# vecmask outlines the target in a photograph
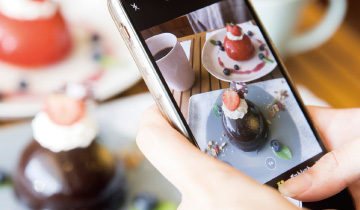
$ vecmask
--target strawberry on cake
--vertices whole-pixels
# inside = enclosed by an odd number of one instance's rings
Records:
[[[224,40],[224,47],[227,54],[230,58],[236,61],[244,61],[248,60],[253,57],[255,50],[255,49],[250,39],[242,30],[238,25],[230,23],[231,24],[227,24],[227,31],[226,36]]]
[[[60,12],[59,5],[51,0],[0,0],[0,60],[14,65],[26,67],[38,67],[48,65],[61,60],[69,53],[72,47],[72,42],[70,34],[64,19]]]
[[[38,113],[32,123],[34,139],[24,150],[21,157],[14,180],[15,191],[19,200],[32,209],[48,209],[57,210],[72,209],[76,210],[85,209],[91,210],[106,209],[114,209],[120,205],[124,200],[126,193],[126,188],[125,171],[118,159],[113,156],[110,151],[95,141],[98,131],[96,124],[91,116],[87,113],[85,104],[83,99],[72,95],[61,93],[57,93],[50,96],[45,100],[44,107],[44,111]]]
[[[225,133],[228,137],[231,144],[242,150],[246,152],[259,151],[264,144],[267,140],[268,134],[268,127],[267,123],[265,119],[261,113],[259,108],[255,104],[249,100],[245,99],[246,95],[248,92],[248,86],[244,83],[238,84],[233,82],[230,89],[227,89],[223,94],[222,100],[223,102],[222,108],[223,112],[222,119],[222,123]]]

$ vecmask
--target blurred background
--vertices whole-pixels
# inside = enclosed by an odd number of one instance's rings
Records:
[[[105,0],[64,0],[59,2],[63,16],[73,41],[70,52],[49,65],[37,65],[29,67],[20,63],[23,61],[14,61],[0,55],[0,183],[2,173],[10,177],[14,172],[19,158],[23,149],[32,138],[31,119],[41,108],[42,99],[49,93],[62,88],[64,84],[73,83],[80,83],[88,87],[91,91],[95,100],[91,109],[100,128],[99,140],[105,145],[116,155],[129,161],[128,178],[130,185],[128,206],[136,195],[143,192],[154,195],[159,201],[168,201],[176,205],[180,200],[180,195],[139,153],[134,142],[141,116],[145,109],[154,103],[150,94],[116,28],[107,9]],[[305,104],[325,106],[337,108],[349,108],[360,107],[360,53],[360,25],[359,18],[360,2],[356,0],[347,0],[346,16],[339,22],[339,26],[333,31],[322,28],[321,32],[328,35],[321,43],[308,50],[300,52],[293,48],[292,51],[281,50],[287,70],[303,96]],[[296,18],[291,36],[296,36],[317,27],[329,11],[331,1],[323,0],[312,0],[306,5]],[[23,209],[16,200],[11,186],[0,184],[0,209]],[[4,49],[11,49],[14,41],[4,39],[3,32],[10,29],[12,24],[8,20],[4,21],[0,14],[0,41]],[[4,5],[7,0],[0,0],[0,13]],[[269,28],[269,32],[275,30],[273,34],[285,32]],[[30,38],[22,33],[22,39],[27,40]],[[265,26],[272,27],[271,25],[264,22]],[[32,34],[30,40],[36,35]],[[21,7],[21,3],[16,6]]]
[[[314,94],[325,101],[331,106],[337,108],[351,108],[360,106],[360,100],[359,93],[360,84],[359,80],[360,76],[360,70],[359,66],[360,62],[358,55],[354,50],[359,44],[360,24],[358,20],[359,16],[358,12],[360,8],[360,2],[355,0],[348,0],[348,9],[344,21],[334,35],[324,44],[313,50],[289,57],[285,62],[285,64],[291,76],[296,84],[302,85],[310,90]],[[313,26],[323,17],[328,1],[318,2],[314,1],[310,7],[304,11],[299,28],[301,30],[309,28]]]

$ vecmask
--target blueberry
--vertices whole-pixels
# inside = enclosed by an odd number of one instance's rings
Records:
[[[94,42],[98,42],[100,38],[98,34],[93,34],[91,38],[92,41]]]
[[[93,59],[96,60],[100,60],[102,56],[102,54],[100,52],[96,51],[93,53]]]
[[[272,148],[275,152],[280,152],[282,148],[282,146],[280,142],[276,140],[272,140],[270,144]]]
[[[221,107],[217,110],[219,116],[222,116],[223,111]]]
[[[221,45],[220,48],[221,51],[225,51],[224,46]]]
[[[21,80],[19,84],[19,88],[22,90],[25,90],[26,89],[28,85],[25,80]]]
[[[136,196],[132,203],[132,206],[137,210],[152,210],[157,206],[158,202],[158,200],[153,195],[146,193],[141,193]]]
[[[262,53],[261,52],[258,56],[261,61],[263,58],[265,58],[265,55]]]
[[[238,65],[234,65],[234,68],[235,70],[239,70],[240,68]]]
[[[222,42],[218,40],[217,42],[216,40],[216,44],[219,46],[222,46]]]
[[[6,174],[4,172],[0,171],[0,184],[2,184],[6,182],[7,178]]]
[[[230,70],[227,68],[226,67],[223,71],[223,73],[227,76],[231,75],[230,74]]]
[[[264,45],[260,45],[259,47],[260,51],[264,51],[265,49]]]
[[[248,31],[247,34],[249,36],[253,36],[253,32],[252,31]]]

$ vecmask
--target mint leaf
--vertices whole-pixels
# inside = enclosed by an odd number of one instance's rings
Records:
[[[12,181],[10,179],[6,179],[3,183],[0,183],[0,188],[3,187],[9,187],[13,185]]]
[[[266,58],[261,59],[266,62],[274,63],[274,61],[270,59]]]
[[[221,107],[217,105],[214,105],[212,110],[215,116],[219,118],[221,117],[219,114],[218,110],[222,108]]]
[[[162,203],[158,204],[154,210],[175,210],[177,209],[177,205],[174,203],[167,201],[163,202],[160,202]]]
[[[217,46],[217,44],[215,40],[210,40],[210,43],[216,46]]]
[[[282,144],[281,143],[282,148],[280,152],[277,152],[273,151],[278,157],[283,159],[288,160],[292,158],[292,154],[290,150],[286,145]]]

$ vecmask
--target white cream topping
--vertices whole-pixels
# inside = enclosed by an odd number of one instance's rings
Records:
[[[46,19],[54,16],[56,13],[59,7],[57,3],[51,1],[47,1],[41,2],[42,1],[22,0],[0,0],[0,12],[6,16],[10,18],[21,20],[27,20]]]
[[[242,34],[240,36],[236,36],[231,33],[232,32],[227,32],[227,34],[226,34],[228,38],[229,39],[233,41],[238,41],[243,39],[244,35],[243,31]]]
[[[95,122],[92,117],[88,114],[84,116],[81,120],[70,126],[63,126],[55,124],[49,117],[46,112],[39,112],[35,117],[32,123],[33,135],[36,141],[43,147],[55,152],[67,151],[78,148],[85,148],[89,146],[97,135],[98,133],[98,128]]]
[[[72,83],[74,84],[68,84],[66,88],[66,94],[71,97],[73,98],[80,99],[85,98],[87,94],[87,90],[84,85],[79,85],[81,84]]]
[[[240,118],[241,119],[245,116],[248,110],[248,106],[245,99],[240,99],[240,103],[237,109],[233,111],[228,110],[224,104],[222,106],[223,113],[229,118],[233,119],[235,120]]]

